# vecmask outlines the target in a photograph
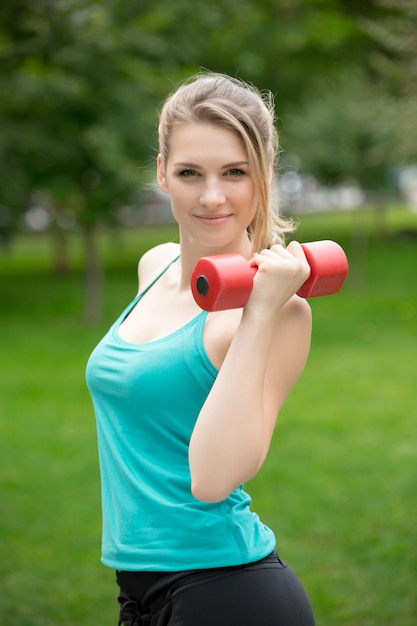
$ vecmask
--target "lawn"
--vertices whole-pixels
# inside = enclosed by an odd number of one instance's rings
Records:
[[[319,626],[415,626],[417,622],[417,561],[416,498],[417,458],[416,427],[417,295],[415,275],[417,264],[417,215],[397,209],[386,215],[386,238],[376,237],[373,213],[344,213],[301,217],[298,237],[303,241],[333,237],[345,247],[350,261],[350,275],[340,295],[312,300],[314,331],[310,357],[304,373],[282,411],[265,467],[247,487],[253,496],[253,507],[276,532],[280,555],[293,566],[309,591]],[[42,236],[20,236],[9,254],[0,256],[0,373],[0,613],[3,626],[105,626],[117,623],[113,573],[100,564],[100,515],[99,484],[94,419],[83,376],[87,356],[110,323],[136,291],[136,259],[150,244],[176,237],[174,228],[121,232],[116,238],[104,232],[100,243],[106,270],[104,320],[94,328],[82,322],[83,284],[79,243],[75,234],[70,241],[72,269],[65,278],[51,274],[49,240]]]

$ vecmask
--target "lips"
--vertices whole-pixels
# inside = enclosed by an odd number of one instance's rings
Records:
[[[209,225],[220,225],[227,221],[231,216],[231,214],[215,214],[213,215],[197,215],[196,217],[202,222]]]

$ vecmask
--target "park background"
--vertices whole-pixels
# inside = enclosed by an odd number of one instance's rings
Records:
[[[94,419],[84,380],[85,361],[98,340],[136,291],[136,266],[140,255],[153,244],[178,238],[163,196],[154,189],[157,111],[164,97],[181,81],[202,68],[237,76],[275,93],[282,152],[278,189],[282,210],[299,222],[297,237],[302,241],[330,238],[340,242],[348,254],[351,269],[343,290],[335,296],[312,300],[314,327],[311,354],[305,372],[282,411],[265,467],[248,486],[255,509],[276,532],[279,550],[307,587],[320,626],[414,626],[417,622],[416,472],[417,234],[416,179],[417,147],[417,0],[218,0],[208,4],[199,0],[102,0],[5,0],[0,7],[0,469],[0,622],[6,626],[116,624],[114,575],[100,564],[100,496]]]

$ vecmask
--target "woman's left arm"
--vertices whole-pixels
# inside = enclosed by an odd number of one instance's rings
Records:
[[[214,385],[200,413],[190,441],[189,456],[193,495],[198,499],[210,502],[221,501],[241,484],[252,478],[260,469],[268,452],[277,417],[286,398],[303,371],[309,353],[311,333],[311,311],[307,302],[295,295],[274,311],[258,298],[258,306],[246,306],[239,326],[229,348]]]

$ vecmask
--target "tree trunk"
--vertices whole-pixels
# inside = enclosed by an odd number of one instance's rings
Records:
[[[350,283],[355,290],[359,290],[363,288],[365,281],[366,256],[368,249],[368,243],[369,235],[366,226],[361,225],[357,212],[352,212],[354,223],[351,230],[351,239],[350,243],[351,253],[349,261],[349,275]]]
[[[89,324],[95,324],[100,321],[102,312],[102,291],[103,275],[101,263],[98,251],[97,238],[97,230],[95,224],[83,224],[83,234],[85,253],[85,300],[84,319]]]
[[[53,251],[53,255],[54,273],[57,275],[63,276],[68,274],[69,266],[68,254],[67,235],[65,231],[57,226],[54,226],[51,232]]]

